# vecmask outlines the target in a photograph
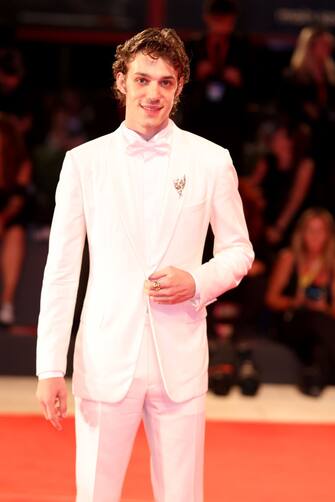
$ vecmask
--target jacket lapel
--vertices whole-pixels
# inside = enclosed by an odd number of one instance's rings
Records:
[[[121,131],[118,129],[115,133],[111,147],[111,155],[108,156],[108,162],[112,161],[113,165],[109,167],[112,174],[112,192],[117,201],[117,204],[121,221],[128,238],[132,246],[140,266],[145,274],[144,242],[143,241],[143,192],[136,187],[137,179],[129,171],[129,162],[127,162],[127,157],[121,137]]]
[[[181,130],[174,124],[173,130],[171,154],[164,195],[163,204],[157,238],[154,261],[156,270],[160,263],[163,259],[173,236],[176,225],[189,190],[190,184],[189,173],[190,175],[190,153],[187,147],[184,143],[185,139]]]
[[[113,162],[109,169],[111,173],[112,192],[117,201],[121,221],[139,263],[146,277],[156,270],[164,257],[174,233],[185,200],[188,196],[190,187],[191,157],[189,149],[185,143],[185,138],[182,131],[177,126],[173,124],[172,146],[168,172],[166,180],[159,226],[153,261],[153,268],[149,271],[145,262],[143,232],[144,227],[143,216],[143,192],[136,187],[137,178],[129,172],[129,165],[124,149],[120,130],[115,131],[111,144],[111,154],[107,156],[107,162]]]

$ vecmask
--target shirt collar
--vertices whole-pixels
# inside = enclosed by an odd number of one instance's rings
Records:
[[[173,121],[169,118],[168,124],[151,138],[150,140],[146,140],[138,133],[131,129],[126,126],[125,121],[122,122],[120,127],[127,146],[133,143],[143,142],[143,146],[147,145],[148,147],[163,143],[171,144],[172,136],[173,125]]]

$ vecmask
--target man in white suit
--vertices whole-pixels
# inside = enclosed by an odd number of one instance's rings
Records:
[[[182,43],[173,29],[146,29],[118,47],[113,68],[117,95],[125,105],[125,120],[116,131],[75,148],[66,155],[56,194],[56,206],[51,230],[49,252],[43,283],[38,331],[37,362],[38,385],[37,394],[47,419],[59,430],[66,411],[66,389],[64,380],[67,353],[80,271],[83,246],[87,234],[90,257],[90,273],[75,349],[73,384],[76,406],[76,430],[77,452],[76,473],[78,502],[115,502],[120,500],[123,482],[137,428],[143,417],[151,454],[151,476],[155,500],[159,502],[199,502],[203,501],[204,401],[207,388],[208,351],[206,333],[206,306],[227,290],[236,286],[251,266],[254,255],[249,240],[237,187],[237,178],[228,151],[202,138],[179,129],[169,117],[189,76],[189,62]],[[201,265],[203,249],[209,222],[215,234],[214,258]]]

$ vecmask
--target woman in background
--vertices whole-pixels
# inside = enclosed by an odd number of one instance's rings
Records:
[[[266,296],[267,305],[273,310],[281,314],[280,336],[295,352],[303,366],[303,372],[301,386],[303,392],[312,396],[318,396],[329,380],[329,371],[335,362],[335,230],[334,221],[330,213],[323,209],[309,209],[303,213],[293,234],[291,247],[282,251],[279,256],[270,279]]]
[[[278,246],[284,244],[298,216],[306,206],[314,172],[314,161],[309,151],[308,146],[310,139],[307,129],[303,127],[292,129],[284,125],[278,125],[267,140],[267,153],[260,157],[252,173],[243,181],[256,189],[262,201],[263,233],[262,243],[260,247],[264,249],[267,245]]]
[[[289,68],[285,71],[283,86],[281,90],[280,106],[286,115],[293,127],[303,124],[311,130],[311,142],[316,163],[316,176],[313,183],[313,205],[321,205],[328,208],[334,215],[335,211],[333,192],[335,185],[335,163],[333,153],[333,145],[335,133],[335,63],[332,57],[334,46],[334,37],[331,33],[320,27],[304,27],[300,33],[291,60]]]
[[[324,119],[329,119],[329,106],[334,110],[335,90],[335,63],[332,57],[332,53],[334,46],[334,38],[332,34],[321,28],[313,27],[304,27],[300,33],[291,60],[289,68],[285,71],[286,87],[287,111],[291,117],[293,112],[298,122],[306,122],[312,125]]]
[[[31,172],[31,165],[26,153],[22,137],[10,117],[0,113],[0,232],[1,252],[0,256],[2,289],[0,309],[0,325],[10,325],[15,321],[14,308],[14,297],[22,266],[25,250],[25,226],[27,215],[27,187],[30,182]]]

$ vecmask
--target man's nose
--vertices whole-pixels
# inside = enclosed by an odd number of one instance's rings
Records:
[[[159,87],[157,83],[152,82],[148,88],[147,97],[152,101],[159,99],[160,94],[159,89]]]

